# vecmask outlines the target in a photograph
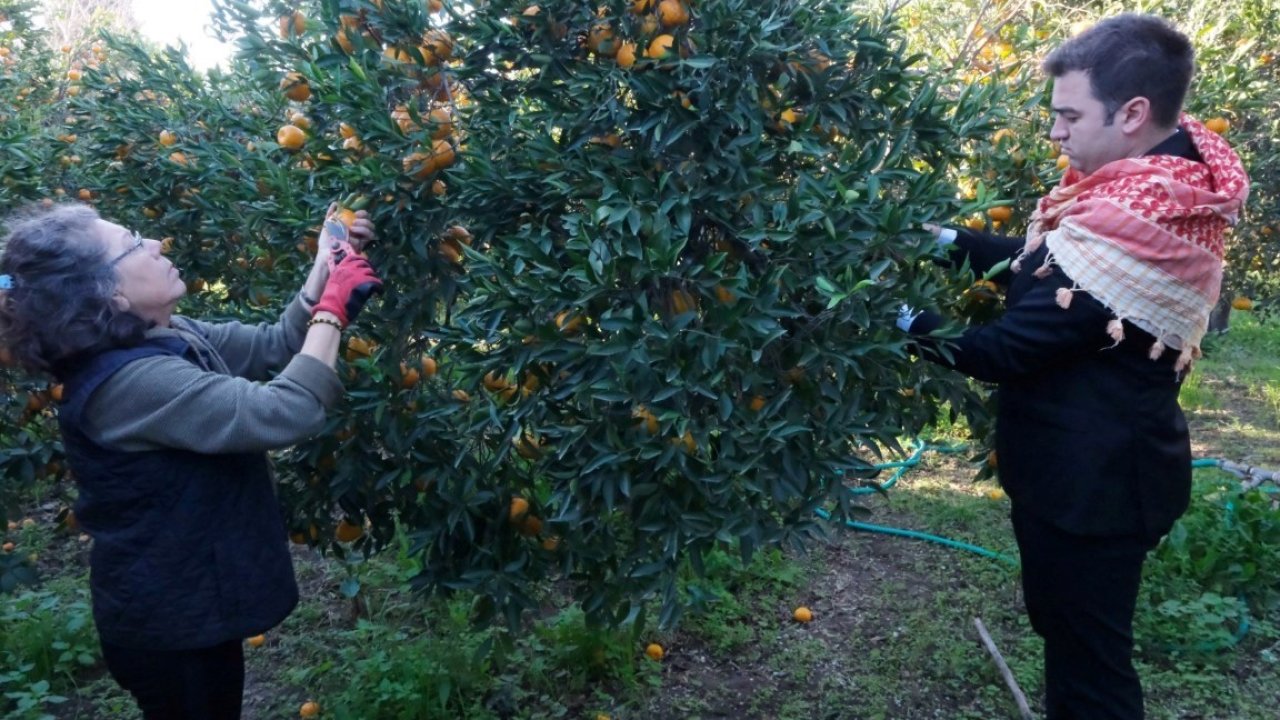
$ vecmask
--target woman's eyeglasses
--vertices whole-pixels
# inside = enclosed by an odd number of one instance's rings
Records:
[[[108,263],[108,266],[113,268],[126,257],[143,246],[143,239],[139,232],[133,230],[134,244],[127,249]]]

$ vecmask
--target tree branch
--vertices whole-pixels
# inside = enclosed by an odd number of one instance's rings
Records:
[[[1022,720],[1035,720],[1025,696],[1002,655],[995,645],[992,639],[980,618],[974,617],[974,623],[984,645],[996,664],[1002,677],[1012,693],[1019,710]]]

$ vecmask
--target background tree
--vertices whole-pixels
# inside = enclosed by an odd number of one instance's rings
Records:
[[[971,196],[993,197],[1010,204],[1013,211],[1001,229],[1021,233],[1038,197],[1061,175],[1056,148],[1048,140],[1049,120],[1047,86],[1037,67],[1044,54],[1098,19],[1123,12],[1149,12],[1171,19],[1191,40],[1197,52],[1197,68],[1186,110],[1223,133],[1239,152],[1253,182],[1244,220],[1228,237],[1226,277],[1215,325],[1224,330],[1229,308],[1274,311],[1280,290],[1280,194],[1280,128],[1277,51],[1268,41],[1280,28],[1280,9],[1273,3],[1257,0],[1227,0],[1216,4],[1194,0],[1156,0],[1137,4],[1102,0],[1066,5],[1038,1],[1002,2],[971,0],[957,4],[928,0],[898,3],[881,0],[874,7],[898,6],[912,48],[925,53],[925,62],[936,76],[949,78],[953,93],[975,85],[1002,85],[1009,95],[1000,129],[966,147],[970,160],[955,167],[953,178]],[[980,225],[989,218],[957,218]]]
[[[47,31],[47,40],[55,48],[68,47],[74,49],[79,45],[91,42],[100,32],[107,31],[121,35],[136,33],[137,22],[133,14],[133,0],[42,0],[40,17]]]
[[[56,51],[44,41],[34,22],[35,3],[24,0],[0,0],[0,208],[6,213],[22,205],[41,199],[51,206],[54,196],[51,180],[55,134],[47,130],[59,92],[57,83],[48,80],[57,73]],[[11,357],[7,349],[0,346],[0,455],[0,507],[14,507],[20,491],[30,486],[39,475],[57,475],[60,449],[47,407],[50,400],[47,382],[10,371]]]

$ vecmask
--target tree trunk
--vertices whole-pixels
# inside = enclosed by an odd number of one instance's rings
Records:
[[[1229,321],[1231,309],[1231,300],[1229,294],[1223,293],[1220,297],[1217,303],[1211,312],[1208,327],[1208,332],[1224,333],[1229,330]]]

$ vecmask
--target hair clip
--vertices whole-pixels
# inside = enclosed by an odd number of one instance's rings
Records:
[[[11,289],[15,286],[13,276],[6,274],[0,274],[0,290],[7,290]]]

